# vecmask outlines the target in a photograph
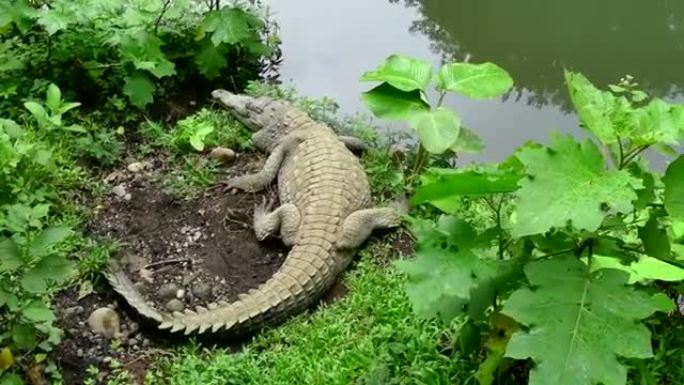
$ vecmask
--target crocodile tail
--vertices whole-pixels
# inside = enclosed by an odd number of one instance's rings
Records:
[[[140,293],[135,287],[124,271],[115,265],[112,265],[106,275],[106,277],[115,291],[122,295],[129,305],[133,308],[140,314],[145,317],[149,318],[158,322],[162,322],[167,317],[146,302]]]
[[[168,329],[172,332],[184,331],[186,335],[195,332],[202,333],[208,330],[215,332],[222,330],[234,330],[240,327],[246,328],[262,321],[277,321],[307,307],[332,285],[336,275],[334,260],[325,249],[313,246],[294,246],[279,270],[267,281],[255,289],[251,289],[247,293],[238,295],[238,299],[233,302],[221,302],[208,308],[200,307],[182,312],[175,312],[169,317],[164,316],[158,328]]]

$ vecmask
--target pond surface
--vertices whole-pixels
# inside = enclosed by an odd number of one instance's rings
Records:
[[[517,147],[529,139],[546,141],[553,129],[580,135],[576,116],[571,112],[563,79],[563,68],[581,71],[598,86],[616,83],[621,76],[629,73],[652,95],[680,102],[684,102],[684,2],[679,0],[394,0],[270,0],[271,10],[280,27],[284,60],[281,70],[281,81],[296,87],[301,94],[314,97],[329,96],[338,101],[342,113],[368,112],[358,96],[373,85],[357,81],[363,72],[374,68],[392,53],[406,54],[431,60],[437,69],[444,59],[468,60],[472,62],[493,61],[510,72],[517,86],[508,97],[490,101],[475,101],[452,94],[445,102],[460,114],[465,125],[475,130],[485,142],[485,152],[468,160],[495,161],[503,159]]]

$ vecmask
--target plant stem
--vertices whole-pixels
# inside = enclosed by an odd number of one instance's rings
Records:
[[[623,169],[626,166],[640,154],[644,151],[650,146],[648,145],[644,145],[636,149],[627,154],[623,160],[621,161],[619,169]]]
[[[158,28],[163,17],[170,7],[170,6],[173,1],[174,0],[164,0],[162,9],[159,15],[154,24],[154,33],[157,34],[158,30]]]

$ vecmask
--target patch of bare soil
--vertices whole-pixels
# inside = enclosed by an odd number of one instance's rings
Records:
[[[168,311],[208,304],[220,300],[234,300],[238,295],[264,282],[281,266],[287,252],[279,241],[258,242],[252,230],[253,207],[266,199],[277,203],[277,197],[274,191],[252,194],[223,192],[220,188],[208,189],[202,197],[192,200],[179,199],[165,194],[157,181],[165,172],[163,161],[149,160],[138,164],[130,170],[126,169],[110,174],[107,179],[112,191],[98,206],[100,211],[88,228],[92,236],[115,239],[122,242],[118,258],[123,262],[131,279],[149,302],[159,309]],[[135,313],[124,305],[124,301],[105,284],[94,292],[80,299],[76,289],[67,290],[57,298],[61,326],[67,334],[57,351],[66,384],[81,384],[86,377],[85,369],[92,365],[99,368],[104,376],[107,372],[112,359],[119,361],[141,382],[150,355],[157,354],[175,341],[183,341],[183,337],[156,332],[154,326],[138,318]],[[92,311],[101,307],[109,307],[116,310],[120,318],[122,337],[120,346],[107,339],[92,332],[87,321]],[[260,166],[261,160],[255,157],[242,155],[226,170],[233,175],[256,171]]]

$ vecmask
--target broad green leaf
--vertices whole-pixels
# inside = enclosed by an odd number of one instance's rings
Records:
[[[61,96],[61,92],[57,85],[52,83],[48,87],[46,93],[46,106],[50,111],[55,112],[57,111],[61,104],[62,100]]]
[[[397,89],[406,92],[417,90],[425,90],[429,83],[432,77],[432,68],[431,64],[423,60],[401,55],[395,54],[390,56],[375,70],[364,73],[361,78],[361,81],[370,81],[385,82]]]
[[[160,38],[153,34],[145,31],[140,31],[134,34],[125,36],[119,43],[119,47],[123,60],[132,62],[136,69],[144,70],[149,72],[157,78],[161,78],[175,74],[175,64],[168,60],[166,56],[161,49],[163,42]]]
[[[49,288],[49,284],[52,282],[58,285],[73,275],[74,271],[73,263],[69,261],[63,256],[54,254],[46,256],[42,259],[31,269],[25,272],[21,280],[21,286],[25,291],[33,293],[43,293]]]
[[[214,131],[214,126],[209,122],[205,122],[200,124],[190,138],[189,141],[191,145],[195,150],[200,151],[204,151],[204,141],[209,134]]]
[[[24,385],[24,383],[20,376],[16,374],[12,373],[7,373],[1,376],[0,379],[0,385]]]
[[[623,264],[619,258],[609,256],[595,255],[592,258],[591,270],[595,271],[603,269],[615,269],[624,271],[629,274],[628,284],[633,284],[639,282],[644,283],[650,280],[673,281],[679,281],[684,280],[684,269],[652,257],[642,255],[638,260],[627,265]]]
[[[45,124],[48,120],[48,116],[47,112],[43,106],[35,102],[29,101],[24,103],[24,106],[40,124]]]
[[[0,242],[0,273],[5,272],[10,272],[15,270],[24,264],[23,263],[19,256],[19,252],[14,241],[11,239],[2,239]]]
[[[80,106],[82,104],[79,102],[67,102],[65,103],[61,103],[56,112],[59,114],[63,114],[71,110]]]
[[[47,322],[55,320],[55,316],[51,309],[49,309],[47,305],[40,301],[35,300],[30,303],[23,309],[22,313],[25,318],[31,321],[40,322]]]
[[[418,113],[412,117],[410,121],[412,126],[417,129],[421,144],[429,153],[436,154],[440,154],[446,151],[457,141],[460,130],[460,119],[453,111],[440,107],[434,110]]]
[[[634,111],[634,126],[628,135],[621,135],[632,141],[636,146],[651,145],[657,143],[667,144],[677,146],[679,133],[678,118],[673,112],[676,112],[671,105],[659,99],[654,99],[647,105]]]
[[[644,226],[638,228],[638,234],[643,244],[645,253],[650,256],[660,259],[671,259],[671,251],[669,238],[665,230],[660,228],[656,217],[651,217]]]
[[[606,144],[617,143],[618,134],[615,129],[612,115],[619,105],[626,105],[627,101],[623,99],[619,99],[609,92],[599,90],[585,77],[582,74],[565,71],[565,79],[569,92],[571,100],[580,119],[586,129],[597,137],[602,142]],[[619,101],[624,100],[623,104]]]
[[[464,153],[480,153],[484,149],[484,145],[480,137],[471,130],[466,127],[461,126],[458,139],[450,148],[450,150],[457,154]]]
[[[22,137],[25,131],[14,121],[9,119],[0,119],[0,133],[3,132],[7,134],[10,138],[14,139],[18,139]]]
[[[212,79],[216,77],[220,74],[220,71],[228,65],[226,58],[226,50],[224,45],[216,46],[207,41],[202,47],[196,55],[194,60],[200,72],[208,79]]]
[[[664,204],[667,211],[670,216],[680,218],[684,218],[684,155],[681,155],[667,167],[663,182],[665,186]]]
[[[139,73],[133,75],[125,78],[125,84],[123,90],[124,94],[128,96],[132,104],[140,108],[144,107],[148,104],[153,102],[153,94],[156,87],[154,83],[150,81],[148,77]]]
[[[407,275],[406,291],[416,313],[422,317],[440,316],[444,319],[450,319],[465,310],[472,290],[476,289],[480,283],[486,281],[495,275],[497,261],[483,258],[478,250],[475,240],[477,235],[472,227],[464,221],[451,217],[442,216],[436,226],[430,221],[415,219],[411,227],[417,239],[415,260],[397,261],[396,265],[399,270]]]
[[[249,21],[250,16],[243,11],[237,8],[227,7],[223,7],[221,10],[208,12],[205,17],[201,25],[202,30],[201,35],[206,31],[211,33],[211,40],[214,45],[218,46],[223,43],[234,45],[250,39],[253,34]]]
[[[75,21],[73,15],[69,14],[61,7],[44,8],[40,10],[40,14],[37,20],[37,23],[43,26],[48,33],[48,35],[53,35],[59,31],[67,29],[69,24]]]
[[[526,168],[529,178],[524,178],[519,182],[520,188],[516,193],[517,203],[512,221],[512,234],[517,237],[543,233],[553,228],[562,228],[570,223],[574,228],[593,232],[597,230],[609,212],[606,208],[622,213],[632,211],[632,202],[638,197],[633,189],[642,187],[641,181],[631,175],[625,170],[607,170],[604,164],[604,160],[597,146],[589,140],[579,144],[569,135],[554,135],[551,146],[547,148],[525,148],[516,155]]]
[[[523,176],[519,174],[493,170],[490,172],[482,172],[470,170],[464,171],[453,169],[430,169],[426,172],[430,175],[430,183],[425,183],[417,189],[412,199],[413,204],[417,204],[450,198],[455,198],[461,196],[485,196],[500,193],[512,192],[518,189],[518,182]]]
[[[33,349],[37,343],[37,339],[36,332],[35,328],[30,325],[18,323],[13,325],[11,332],[12,340],[17,348],[27,350]]]
[[[510,90],[513,85],[513,80],[507,72],[495,64],[487,62],[478,64],[470,63],[451,63],[443,66],[440,71],[438,89],[445,91],[449,91],[459,93],[474,99],[487,99],[496,97],[502,95]]]
[[[36,10],[31,7],[25,0],[19,0],[9,1],[5,0],[0,2],[0,28],[4,28],[13,23],[22,34],[27,33],[31,27],[33,22],[32,19],[36,17]]]
[[[32,257],[42,257],[48,254],[52,246],[60,243],[73,234],[73,230],[69,227],[65,226],[54,226],[45,229],[37,236],[32,240],[29,247],[29,251]]]
[[[409,92],[405,92],[397,89],[386,83],[384,83],[362,94],[362,99],[374,115],[379,118],[389,120],[408,120],[417,113],[429,111],[429,104],[425,101],[421,92],[417,90]]]
[[[504,305],[502,312],[529,328],[528,332],[521,331],[514,333],[507,347],[506,356],[518,359],[532,358],[536,366],[530,372],[529,385],[592,385],[600,383],[611,385],[626,384],[627,369],[618,358],[648,358],[653,356],[649,330],[638,322],[658,311],[670,311],[673,305],[664,306],[662,300],[627,286],[628,274],[621,271],[610,269],[589,273],[587,265],[571,257],[532,262],[525,267],[525,273],[533,289],[523,288],[513,293]]]

